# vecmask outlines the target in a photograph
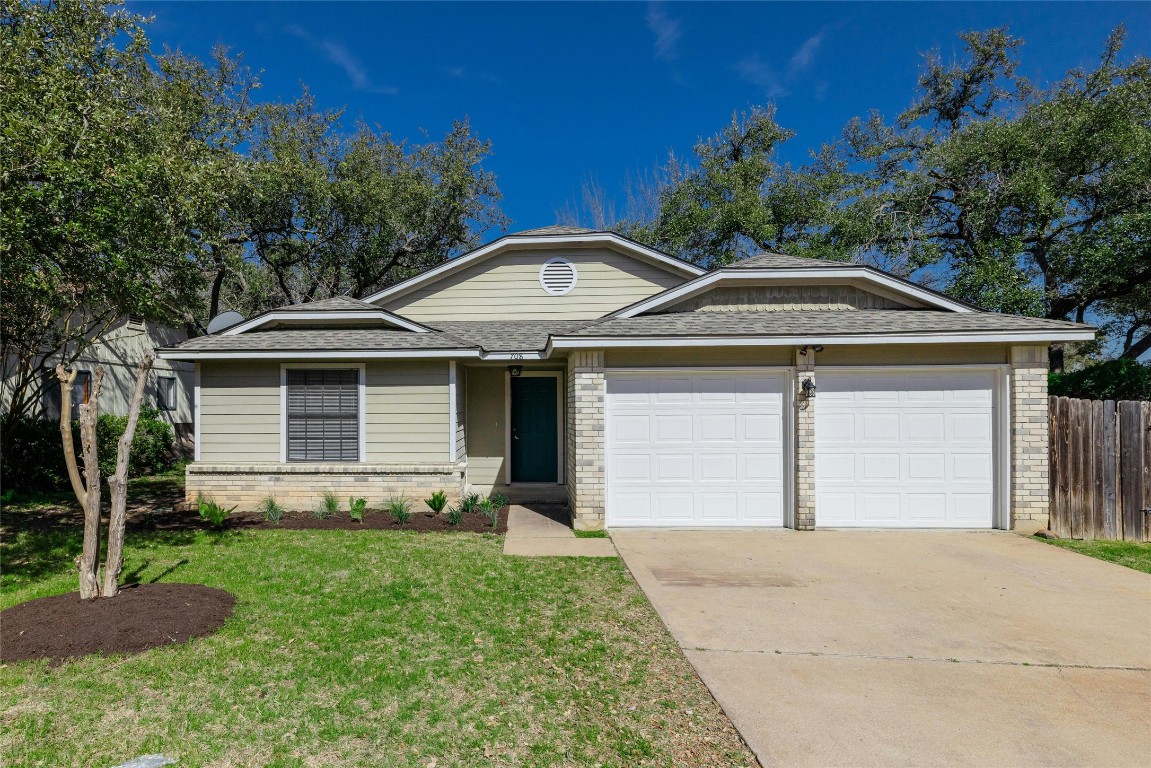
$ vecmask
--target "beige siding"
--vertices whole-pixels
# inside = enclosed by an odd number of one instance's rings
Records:
[[[1008,347],[997,344],[958,344],[936,343],[935,344],[830,346],[816,356],[817,366],[838,365],[864,366],[873,365],[943,365],[966,364],[1002,364],[1008,362]]]
[[[456,422],[453,426],[457,461],[464,461],[467,455],[466,436],[467,390],[467,375],[465,366],[456,363],[455,399],[455,412]]]
[[[420,362],[369,362],[366,369],[365,416],[367,462],[396,464],[441,463],[449,460],[448,364],[442,361]],[[276,361],[201,362],[200,462],[217,464],[279,462],[281,442],[280,362]]]
[[[594,319],[684,282],[688,278],[609,249],[598,248],[504,252],[383,304],[385,308],[417,321],[530,319],[551,320]],[[578,275],[576,287],[566,295],[554,296],[545,292],[538,281],[540,267],[548,260],[557,257],[567,258],[575,265]]]
[[[467,469],[467,484],[484,493],[489,492],[492,486],[505,484],[505,368],[472,367],[466,373],[467,390],[466,426],[468,446]]]
[[[243,462],[278,462],[280,458],[280,365],[274,361],[205,362],[200,363],[200,460],[213,463]]]
[[[604,365],[608,368],[645,367],[669,367],[788,366],[792,364],[792,347],[714,347],[686,347],[680,348],[624,349],[606,349]]]
[[[901,309],[909,305],[851,285],[775,285],[773,286],[719,287],[672,306],[666,312],[719,312],[752,311]]]
[[[449,441],[451,434],[449,404],[448,365],[445,361],[404,362],[371,362],[367,364],[366,419],[366,449],[368,462],[411,464],[426,462],[445,462],[449,460]]]

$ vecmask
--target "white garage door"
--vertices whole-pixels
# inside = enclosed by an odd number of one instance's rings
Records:
[[[947,373],[858,371],[817,373],[816,428],[816,526],[991,528],[994,520],[994,440],[993,393],[995,374],[989,371],[957,371]]]
[[[607,526],[679,527],[781,526],[784,520],[783,404],[787,378],[783,372],[677,371],[673,372],[608,373],[606,425]]]

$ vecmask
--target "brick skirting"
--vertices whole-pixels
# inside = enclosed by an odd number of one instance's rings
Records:
[[[451,503],[459,500],[463,486],[464,464],[410,465],[380,464],[253,464],[245,465],[192,463],[186,468],[186,500],[193,504],[200,494],[225,506],[237,505],[241,511],[254,510],[265,497],[274,496],[278,503],[290,510],[308,510],[316,507],[328,491],[335,493],[344,503],[348,497],[364,497],[372,508],[381,506],[389,499],[402,496],[418,503],[440,489],[446,493]]]

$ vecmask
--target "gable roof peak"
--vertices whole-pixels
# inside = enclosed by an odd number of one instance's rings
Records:
[[[725,266],[718,269],[777,269],[800,268],[839,268],[856,266],[849,261],[837,261],[807,257],[803,257],[774,253],[764,253],[748,257]]]
[[[534,228],[508,234],[509,237],[530,236],[567,235],[592,234],[606,232],[606,230],[597,230],[574,226],[556,224],[543,227]]]

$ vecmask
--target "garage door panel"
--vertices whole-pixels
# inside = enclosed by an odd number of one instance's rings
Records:
[[[655,442],[660,444],[677,443],[691,443],[694,431],[693,419],[690,415],[676,414],[656,414],[651,417],[655,423]]]
[[[783,524],[784,502],[783,402],[788,380],[786,373],[738,372],[710,373],[701,371],[682,376],[677,373],[607,373],[608,524],[618,526],[775,526]]]
[[[994,519],[994,373],[981,371],[927,372],[826,371],[819,375],[819,395],[816,405],[816,526],[913,527],[992,527]]]

